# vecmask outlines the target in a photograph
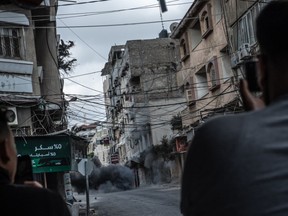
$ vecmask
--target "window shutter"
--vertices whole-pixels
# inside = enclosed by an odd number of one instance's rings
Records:
[[[183,35],[183,36],[180,43],[181,51],[181,60],[184,61],[189,57],[190,53],[189,47],[188,32],[185,32]]]
[[[186,30],[185,35],[185,44],[186,48],[185,46],[186,50],[186,55],[189,55],[190,53],[189,44],[188,33]]]
[[[211,85],[210,90],[211,90],[219,86],[220,84],[220,77],[218,64],[218,60],[216,56],[214,56],[209,62],[207,66],[207,70],[206,70],[209,75],[210,79],[210,83]]]
[[[216,86],[220,85],[220,76],[218,62],[218,58],[215,56],[214,55],[213,61],[215,76],[215,85],[218,85]]]
[[[188,104],[191,105],[195,104],[195,86],[193,77],[190,77],[190,82],[189,89],[186,90],[186,99]]]

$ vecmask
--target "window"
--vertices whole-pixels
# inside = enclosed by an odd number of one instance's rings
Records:
[[[198,98],[202,98],[203,97],[209,92],[208,83],[207,75],[205,66],[203,66],[200,70],[195,73],[196,83],[197,94]]]
[[[202,37],[205,38],[211,33],[213,29],[212,25],[211,12],[211,4],[206,4],[206,6],[205,6],[200,14],[201,27]]]
[[[206,32],[209,28],[210,29],[209,17],[208,16],[206,10],[205,13],[204,21]]]
[[[259,3],[257,3],[247,12],[242,16],[236,24],[232,27],[233,31],[233,40],[234,46],[236,50],[239,50],[242,45],[247,43],[251,45],[255,44],[256,40],[255,30],[256,28],[256,24],[255,22],[258,15],[261,9]]]
[[[121,71],[121,77],[122,77],[126,76],[127,72],[129,69],[129,64],[130,63],[126,62]]]
[[[220,0],[216,0],[212,3],[214,3],[214,16],[212,17],[215,17],[215,23],[218,23],[222,18],[222,4],[221,6],[222,2],[221,4],[222,1]]]
[[[189,55],[189,51],[190,53],[189,49],[188,40],[188,32],[185,32],[184,37],[181,39],[180,44],[180,49],[182,61],[184,61]]]
[[[200,21],[198,20],[191,29],[191,45],[192,49],[195,49],[202,40],[202,36],[201,32]]]
[[[217,58],[215,55],[209,62],[207,66],[207,73],[209,77],[210,83],[210,89],[211,91],[214,90],[220,86],[219,74]]]
[[[20,40],[19,31],[18,29],[14,29],[0,28],[0,57],[13,58],[20,58]]]
[[[185,40],[183,39],[182,39],[180,44],[182,53],[182,56],[186,56],[187,55],[186,44]]]
[[[140,86],[140,76],[133,76],[130,78],[130,82],[131,86]]]

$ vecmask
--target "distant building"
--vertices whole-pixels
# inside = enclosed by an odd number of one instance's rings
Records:
[[[97,123],[94,123],[86,125],[85,124],[78,126],[76,126],[76,125],[71,128],[71,132],[73,135],[81,138],[84,139],[87,145],[87,154],[93,152],[93,138],[94,138],[96,133]],[[87,155],[84,156],[87,157]]]
[[[90,143],[91,147],[90,146],[91,151],[93,148],[94,155],[97,156],[100,161],[102,165],[106,166],[110,164],[109,152],[110,148],[110,142],[109,137],[108,128],[101,126],[97,126],[96,131],[96,132]]]
[[[173,133],[170,123],[171,118],[181,111],[183,104],[185,104],[185,99],[177,83],[176,75],[179,58],[179,45],[177,41],[169,38],[159,38],[148,40],[135,40],[127,41],[125,45],[111,47],[109,55],[109,59],[102,71],[102,76],[107,76],[103,84],[104,88],[106,110],[110,140],[110,153],[111,163],[118,163],[132,166],[135,165],[136,172],[145,179],[146,170],[139,165],[143,159],[140,155],[153,146],[161,144],[161,139],[165,136],[172,137]]]

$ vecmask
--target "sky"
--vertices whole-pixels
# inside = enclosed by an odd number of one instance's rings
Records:
[[[159,34],[163,27],[169,31],[170,25],[174,22],[179,22],[187,12],[193,1],[191,0],[166,0],[167,11],[161,14],[158,0],[74,0],[59,0],[59,4],[57,16],[57,32],[64,41],[74,41],[75,47],[71,49],[72,57],[77,59],[76,66],[69,76],[65,76],[64,85],[64,93],[68,96],[68,100],[73,97],[77,97],[77,101],[71,101],[68,113],[68,122],[70,127],[76,124],[88,124],[98,121],[105,122],[105,111],[103,103],[103,83],[105,76],[101,78],[101,71],[107,61],[111,46],[118,45],[125,45],[127,40],[151,39],[159,37]],[[161,16],[164,23],[161,23]]]

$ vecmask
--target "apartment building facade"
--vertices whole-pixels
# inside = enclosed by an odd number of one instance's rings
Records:
[[[15,139],[18,153],[22,154],[19,147],[23,140],[33,140],[35,136],[50,135],[54,135],[67,128],[65,112],[65,106],[63,94],[63,80],[61,80],[58,68],[57,58],[59,37],[56,31],[56,18],[58,0],[32,1],[16,1],[6,0],[0,2],[0,11],[1,9],[0,21],[0,106],[6,108],[10,127],[16,138],[20,136],[20,139]],[[59,190],[64,196],[63,173],[46,171],[35,174],[35,178],[48,187],[52,189]],[[33,156],[32,161],[40,161],[44,154],[33,154],[32,141],[26,145],[32,151],[28,154]],[[45,149],[44,145],[50,145],[46,139],[36,138],[42,145],[41,150]],[[71,159],[69,152],[70,146],[67,145],[68,150],[64,153]],[[64,152],[64,142],[57,150],[61,147]],[[55,140],[50,142],[57,142],[57,137],[55,136]],[[35,145],[40,148],[37,143]]]
[[[181,91],[178,87],[176,80],[176,75],[177,63],[179,56],[178,41],[168,38],[158,38],[149,40],[137,40],[127,41],[125,45],[121,46],[113,46],[110,51],[109,60],[102,72],[102,76],[106,76],[104,83],[105,100],[107,117],[108,123],[107,127],[111,128],[109,135],[111,140],[111,147],[110,151],[111,163],[115,162],[135,168],[135,172],[141,183],[149,180],[147,176],[147,167],[145,170],[143,155],[145,151],[153,146],[161,144],[161,139],[165,136],[171,137],[173,134],[170,123],[171,118],[176,115],[180,111],[185,100]]]
[[[57,41],[55,15],[56,17],[56,7],[52,6],[58,2],[57,1],[45,1],[46,6],[44,4],[36,9],[30,9],[22,8],[8,1],[0,4],[1,15],[0,19],[1,23],[0,28],[0,66],[1,70],[0,74],[1,80],[0,94],[1,98],[1,105],[9,109],[10,117],[10,125],[13,131],[16,136],[25,136],[46,134],[61,130],[66,128],[66,119],[64,115],[63,82],[60,78],[57,62]]]
[[[97,156],[101,164],[101,165],[106,166],[110,164],[110,162],[111,158],[109,157],[110,143],[109,137],[108,128],[101,125],[100,125],[96,127],[96,132],[90,143],[91,147],[90,146],[90,151],[92,150],[94,155]]]
[[[227,37],[229,38],[229,42],[231,62],[231,66],[235,73],[240,74],[244,69],[245,62],[254,59],[259,51],[259,48],[256,37],[256,19],[258,15],[265,5],[272,0],[258,1],[242,1],[233,0],[225,2],[223,6],[224,15],[226,16],[225,23],[227,30],[228,28]]]
[[[203,1],[199,0],[194,2],[179,24],[175,25],[174,31],[172,32],[171,37],[180,40],[181,61],[182,67],[177,76],[179,84],[183,89],[186,95],[187,103],[186,109],[182,113],[182,122],[190,141],[192,139],[194,130],[198,126],[211,116],[217,115],[221,115],[229,113],[236,113],[239,109],[239,99],[237,89],[235,85],[235,74],[231,67],[229,51],[229,41],[227,40],[228,30],[226,26],[222,5],[223,1],[219,0]]]
[[[255,22],[258,15],[262,9],[269,1],[251,1],[231,0],[227,1],[219,0],[208,1],[198,0],[193,2],[191,6],[181,21],[171,25],[172,34],[171,38],[180,39],[181,68],[178,72],[177,78],[179,86],[182,86],[183,90],[186,95],[187,103],[186,109],[181,114],[183,127],[182,136],[176,140],[178,147],[184,155],[188,146],[191,142],[197,127],[211,117],[218,115],[235,114],[243,112],[243,108],[241,99],[239,95],[238,87],[239,79],[245,77],[245,66],[247,62],[254,61],[259,50],[256,38]]]

